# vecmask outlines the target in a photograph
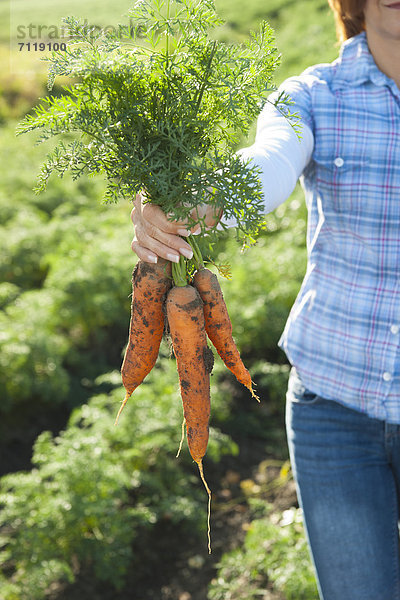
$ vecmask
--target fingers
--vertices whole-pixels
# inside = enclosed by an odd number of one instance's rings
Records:
[[[185,222],[183,221],[175,221],[169,220],[159,206],[152,204],[145,204],[142,209],[142,215],[144,220],[145,220],[154,227],[166,233],[187,237],[190,233]]]
[[[203,204],[193,209],[192,213],[192,218],[196,220],[202,221],[204,225],[206,230],[213,228],[219,221],[222,215],[222,210],[212,206]],[[200,232],[200,225],[197,225],[198,233]]]
[[[157,264],[158,256],[146,248],[145,248],[141,246],[140,245],[135,238],[134,238],[131,244],[132,249],[140,259],[146,262]]]
[[[169,221],[159,206],[148,204],[143,205],[141,196],[137,195],[134,202],[134,207],[131,213],[131,219],[135,228],[135,235],[131,246],[133,251],[143,260],[147,262],[156,262],[157,255],[173,262],[178,262],[181,254],[190,259],[193,255],[191,247],[181,236],[186,236],[190,233],[185,227],[184,222]]]
[[[180,254],[190,259],[193,255],[192,249],[189,244],[182,239],[181,237],[166,233],[158,229],[152,225],[145,225],[141,222],[136,224],[135,229],[135,239],[140,245],[153,253],[166,259],[175,262],[179,261]]]
[[[190,245],[183,239],[190,234],[199,234],[202,228],[199,223],[189,230],[184,220],[178,221],[169,220],[160,207],[154,204],[143,202],[144,198],[141,194],[137,194],[133,202],[134,206],[131,212],[131,218],[136,232],[131,245],[133,251],[144,261],[155,263],[158,256],[173,262],[179,262],[180,254],[187,258],[192,258],[193,252]],[[193,209],[191,216],[194,220],[201,220],[206,229],[212,228],[218,221],[221,215],[216,213],[215,207],[202,205]]]
[[[141,200],[141,196],[137,194],[131,214],[131,218],[134,225],[142,220],[146,221],[146,225],[174,235],[178,235],[186,237],[190,234],[186,224],[184,221],[173,221],[169,220],[160,207],[156,205],[147,203],[143,204]]]

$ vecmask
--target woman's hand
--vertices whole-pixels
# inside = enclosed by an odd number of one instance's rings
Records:
[[[191,247],[182,237],[186,237],[190,234],[200,233],[200,226],[196,226],[189,231],[185,222],[181,221],[170,221],[158,205],[148,203],[144,204],[142,195],[138,194],[135,199],[131,217],[135,230],[135,235],[131,245],[132,249],[140,259],[146,262],[156,263],[158,256],[173,262],[178,262],[181,254],[187,258],[192,258],[193,254]],[[205,217],[205,224],[211,228],[218,219],[215,215],[212,207],[205,206],[197,211],[200,217]]]

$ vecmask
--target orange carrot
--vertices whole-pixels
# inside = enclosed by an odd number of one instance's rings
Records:
[[[213,355],[207,344],[207,338],[205,330],[203,306],[198,292],[193,286],[174,286],[168,293],[166,304],[168,322],[178,371],[189,450],[193,460],[197,463],[201,478],[208,494],[208,549],[211,554],[210,527],[211,492],[204,478],[202,460],[206,452],[209,435],[210,401],[210,375],[213,365]]]
[[[206,451],[209,433],[208,427],[210,414],[210,374],[213,364],[212,352],[207,345],[207,339],[204,324],[204,318],[202,302],[197,290],[190,285],[173,287],[167,295],[166,306],[168,321],[179,377],[181,394],[182,398],[189,450],[194,461],[200,463]]]
[[[209,338],[227,367],[231,370],[239,382],[246,386],[257,400],[259,400],[253,389],[253,385],[250,374],[242,362],[240,355],[232,336],[232,326],[220,286],[216,275],[206,268],[201,268],[195,274],[193,280],[193,284],[198,291],[203,302],[205,323],[205,327]]]
[[[172,284],[171,271],[171,263],[159,257],[157,264],[152,264],[139,260],[133,272],[132,279],[132,292],[131,315],[129,335],[129,339],[121,369],[122,381],[126,390],[126,394],[118,413],[115,423],[117,423],[121,412],[127,401],[133,392],[142,382],[152,369],[156,361],[164,329],[164,317],[163,306],[166,295]]]

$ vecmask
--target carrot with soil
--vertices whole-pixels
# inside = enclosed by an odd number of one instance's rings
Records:
[[[244,365],[232,335],[232,325],[220,285],[216,275],[202,265],[202,260],[196,244],[193,239],[192,244],[199,268],[196,272],[193,278],[193,285],[198,291],[203,303],[205,327],[208,336],[225,364],[235,376],[237,380],[249,389],[253,397],[260,401],[253,389],[253,383],[249,372]]]
[[[134,391],[151,371],[157,359],[164,329],[164,318],[163,305],[166,295],[172,284],[171,269],[171,263],[159,257],[157,264],[152,264],[139,260],[133,272],[132,279],[132,293],[131,314],[128,343],[121,368],[122,381],[126,390],[126,394],[116,417],[115,424],[117,424],[120,415],[127,401]]]
[[[209,527],[209,521],[211,493],[204,479],[202,460],[206,452],[209,435],[210,401],[210,375],[213,365],[213,357],[212,352],[208,346],[204,320],[203,304],[199,294],[195,288],[190,285],[177,285],[170,290],[167,296],[166,307],[169,326],[174,352],[176,358],[189,450],[193,459],[198,465],[201,477],[206,488],[209,498],[208,523],[209,551],[211,553]]]

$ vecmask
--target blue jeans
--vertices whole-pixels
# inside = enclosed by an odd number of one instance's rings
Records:
[[[400,570],[398,525],[399,515],[400,463],[400,426],[377,420],[335,402],[321,398],[304,387],[295,369],[291,371],[287,396],[286,420],[289,449],[299,502],[303,510],[306,533],[317,575],[320,597],[324,600],[400,600]]]

